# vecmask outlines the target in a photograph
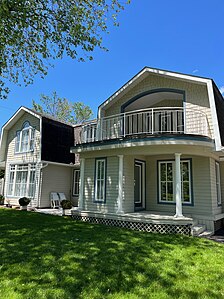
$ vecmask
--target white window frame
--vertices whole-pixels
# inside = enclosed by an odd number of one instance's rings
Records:
[[[22,129],[19,131],[17,131],[15,141],[15,153],[21,153],[30,152],[34,150],[35,131],[35,130],[30,124],[27,120],[26,122],[24,122]],[[28,134],[28,137],[26,142],[27,144],[27,148],[25,149],[24,150],[25,138],[25,134]]]
[[[35,185],[36,169],[36,165],[35,163],[29,164],[10,164],[9,167],[9,180],[7,190],[7,195],[8,197],[12,197],[19,198],[25,196],[30,198],[34,198],[35,194]],[[27,173],[26,178],[27,179],[23,182],[18,183],[18,181],[19,173],[23,173]],[[22,185],[25,185],[25,192],[19,192],[19,194],[17,194],[17,186],[20,191]],[[31,191],[32,189],[32,194],[30,193]]]
[[[97,158],[95,161],[95,188],[94,201],[104,203],[106,200],[106,158]],[[99,170],[99,168],[103,162],[103,174],[101,171],[101,167]],[[97,187],[100,186],[100,189]],[[98,196],[99,195],[101,196]]]
[[[168,161],[158,161],[158,171],[159,177],[158,175],[159,197],[159,203],[175,203],[175,173],[174,175],[175,169],[175,161],[171,160],[170,161],[166,160]],[[171,163],[172,165],[172,181],[168,181],[173,183],[173,199],[172,201],[166,200],[162,200],[161,198],[162,194],[161,185],[162,181],[161,180],[161,166],[162,164],[166,164]],[[192,186],[191,167],[191,161],[187,159],[185,160],[181,160],[180,163],[186,162],[188,163],[189,181],[188,180],[189,188],[189,201],[184,201],[183,198],[183,185],[184,181],[183,180],[183,173],[181,173],[181,193],[182,203],[188,205],[192,205],[193,202],[192,197]],[[166,172],[166,176],[167,178],[167,174]],[[168,182],[167,179],[166,182]],[[167,172],[167,167],[166,170]]]
[[[221,194],[221,187],[220,172],[220,164],[217,162],[215,162],[215,167],[216,183],[216,188],[217,200],[217,204],[218,206],[222,205]]]
[[[80,186],[80,171],[79,169],[75,169],[73,173],[73,196],[79,196]]]

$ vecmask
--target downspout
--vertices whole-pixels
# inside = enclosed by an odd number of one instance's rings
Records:
[[[39,175],[38,188],[38,207],[40,207],[40,199],[41,195],[42,179],[42,170],[48,166],[49,164],[47,163],[43,165],[42,166],[42,162],[38,162],[37,165],[40,165],[39,171]]]
[[[37,165],[40,165],[39,172],[38,190],[38,208],[40,205],[41,192],[42,182],[42,170],[48,166],[48,163],[47,162],[43,165],[41,161],[42,160],[42,116],[40,119],[40,154],[39,158],[40,162],[37,163]]]

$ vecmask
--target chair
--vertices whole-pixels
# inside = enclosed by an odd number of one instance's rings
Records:
[[[64,193],[62,192],[58,192],[59,199],[60,203],[62,200],[66,200],[66,197]]]
[[[51,208],[59,208],[60,206],[60,200],[59,196],[57,192],[51,192],[50,194]]]

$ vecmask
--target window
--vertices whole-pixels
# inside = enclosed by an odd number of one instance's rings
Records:
[[[36,165],[34,164],[17,164],[19,165],[13,164],[15,165],[10,165],[9,181],[8,186],[8,190],[7,195],[10,196],[20,197],[25,196],[30,197],[34,197],[35,191],[35,173]]]
[[[171,162],[160,162],[160,201],[167,201],[172,202],[174,201],[173,192],[173,163]]]
[[[104,202],[105,202],[106,196],[106,160],[105,158],[103,159],[96,159],[95,178],[95,201]]]
[[[73,179],[73,194],[74,196],[78,196],[79,194],[80,178],[80,170],[74,170]]]
[[[174,184],[175,166],[174,161],[164,161],[159,163],[159,202],[175,202],[175,194],[174,192],[175,188]],[[180,164],[181,168],[181,184],[182,202],[185,203],[189,204],[192,202],[191,189],[191,174],[190,176],[191,170],[191,165],[189,160],[182,160]]]
[[[217,204],[220,205],[221,205],[221,191],[220,176],[220,166],[218,162],[215,163],[216,180],[216,184],[217,200]]]
[[[28,121],[23,124],[22,130],[17,132],[16,135],[15,147],[15,151],[16,153],[20,153],[32,151],[34,150],[34,128],[31,127]]]

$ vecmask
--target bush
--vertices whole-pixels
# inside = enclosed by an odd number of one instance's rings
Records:
[[[0,194],[0,205],[4,205],[4,199],[5,199],[3,195]]]
[[[72,208],[72,204],[70,200],[62,200],[61,203],[61,207],[64,209],[71,209]]]
[[[20,206],[27,206],[30,202],[31,200],[30,199],[26,197],[23,197],[19,199],[19,202]]]

